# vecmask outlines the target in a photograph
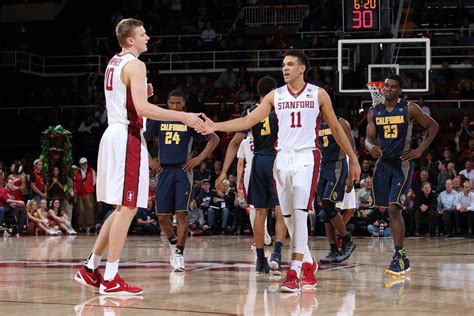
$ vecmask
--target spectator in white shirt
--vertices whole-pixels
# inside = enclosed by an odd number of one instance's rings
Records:
[[[438,213],[443,217],[445,233],[448,237],[451,237],[453,229],[452,225],[453,221],[454,213],[456,209],[456,199],[458,194],[453,188],[452,180],[448,178],[445,182],[445,190],[440,193],[438,197]]]
[[[459,174],[461,175],[463,175],[471,182],[471,188],[474,182],[474,173],[473,166],[474,162],[469,160],[468,159],[465,163],[465,169],[460,171]]]
[[[203,30],[201,34],[201,38],[205,44],[207,44],[215,41],[216,37],[216,32],[213,30],[210,22],[206,22],[206,29]]]
[[[474,194],[471,190],[470,181],[464,181],[463,186],[463,191],[457,196],[456,203],[456,208],[458,212],[456,212],[456,223],[458,227],[458,221],[461,222],[465,216],[467,216],[468,226],[469,231],[468,232],[469,237],[473,237],[474,217]]]

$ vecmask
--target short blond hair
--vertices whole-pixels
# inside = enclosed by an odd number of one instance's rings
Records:
[[[115,31],[119,45],[120,47],[124,47],[126,44],[126,39],[133,36],[136,28],[143,26],[143,22],[139,20],[131,18],[127,18],[129,19],[122,19],[117,25]]]

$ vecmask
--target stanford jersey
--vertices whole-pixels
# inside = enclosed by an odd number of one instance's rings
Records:
[[[130,61],[137,58],[131,53],[126,53],[124,54],[116,54],[109,62],[105,72],[105,80],[104,85],[108,122],[109,125],[115,123],[121,123],[133,126],[141,129],[144,126],[142,117],[138,116],[132,100],[131,92],[121,80],[121,73],[124,66]]]
[[[275,90],[274,101],[275,111],[277,115],[279,124],[278,137],[278,149],[301,151],[301,150],[314,149],[318,147],[318,132],[320,124],[320,114],[318,96],[318,87],[314,85],[306,83],[300,91],[295,93],[289,89],[288,85],[283,86]]]

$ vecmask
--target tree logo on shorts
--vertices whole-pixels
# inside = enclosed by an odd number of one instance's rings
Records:
[[[129,201],[133,201],[135,196],[134,192],[130,191],[128,191],[127,194],[127,200]]]

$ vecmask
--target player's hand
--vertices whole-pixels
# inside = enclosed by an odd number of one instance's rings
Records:
[[[153,159],[149,161],[149,168],[154,174],[158,174],[162,172],[162,167],[160,163]]]
[[[147,96],[149,97],[153,96],[154,92],[153,85],[150,83],[148,83],[147,86]]]
[[[239,193],[242,192],[242,194],[244,190],[244,186],[242,181],[241,181],[237,183],[237,189]]]
[[[189,160],[182,166],[182,170],[187,171],[185,172],[191,171],[200,164],[200,162],[196,157]]]
[[[379,159],[378,158],[382,157],[383,154],[381,149],[378,145],[374,145],[370,150],[370,154],[372,155],[372,157]]]
[[[358,183],[360,179],[361,169],[359,163],[357,159],[350,159],[349,164],[349,168],[348,179],[352,182]]]
[[[348,193],[352,191],[354,184],[353,180],[349,177],[346,177],[346,181],[345,192]]]
[[[402,154],[401,159],[405,161],[408,161],[419,158],[423,153],[419,148],[415,149],[411,149],[407,151]]]
[[[227,177],[227,174],[222,172],[221,172],[215,181],[215,186],[216,190],[222,190],[223,182]]]
[[[197,129],[195,130],[204,135],[208,135],[214,133],[217,129],[216,123],[214,122],[210,119],[204,114],[201,114],[202,118],[204,118],[204,122],[199,130]]]
[[[205,127],[204,121],[199,117],[204,114],[198,113],[183,113],[184,117],[181,121],[186,125],[194,129],[198,132],[201,133],[202,129],[203,131]]]

